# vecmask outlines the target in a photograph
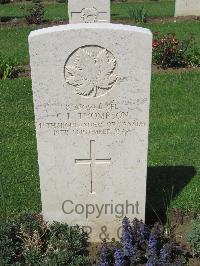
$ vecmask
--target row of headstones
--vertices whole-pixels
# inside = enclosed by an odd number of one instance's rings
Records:
[[[69,9],[69,22],[72,23],[76,23],[83,22],[87,23],[94,22],[110,22],[110,0],[103,1],[95,0],[84,0],[86,1],[79,0],[73,1],[75,0],[70,0],[68,1]],[[176,17],[181,16],[187,16],[191,15],[196,16],[200,16],[200,1],[198,0],[176,0],[175,9],[175,15]]]
[[[91,241],[98,242],[104,233],[110,238],[119,236],[122,216],[141,219],[145,219],[145,209],[147,162],[150,90],[152,45],[152,33],[147,29],[123,25],[97,22],[110,22],[110,0],[69,0],[70,24],[32,31],[29,38],[32,84],[36,130],[42,206],[42,212],[45,220],[66,222],[71,225],[84,225],[91,233]],[[87,22],[80,24],[76,22]]]

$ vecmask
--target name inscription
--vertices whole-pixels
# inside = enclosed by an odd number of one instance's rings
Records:
[[[82,104],[71,104],[67,103],[62,105],[58,108],[53,108],[58,105],[48,105],[44,107],[46,108],[54,109],[54,115],[52,115],[52,109],[50,113],[47,109],[46,111],[47,115],[44,122],[38,122],[38,129],[46,132],[47,131],[51,134],[55,136],[59,136],[78,135],[107,135],[126,134],[130,131],[146,126],[146,122],[133,116],[132,114],[134,109],[138,110],[140,105],[145,103],[147,99],[138,99],[134,104],[133,102],[121,103],[112,101],[111,103],[103,103],[86,105]]]

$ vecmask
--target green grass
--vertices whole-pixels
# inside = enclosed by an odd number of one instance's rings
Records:
[[[175,15],[174,14],[174,7],[175,5],[173,0],[172,1],[150,2],[141,3],[135,2],[131,3],[113,3],[111,7],[111,11],[112,17],[113,19],[117,19],[128,18],[128,10],[131,9],[140,7],[144,6],[148,11],[148,15],[152,17],[171,16]],[[45,19],[50,20],[55,20],[64,19],[64,20],[68,18],[67,11],[67,5],[63,3],[47,3],[47,1],[44,5],[46,10],[45,15]],[[23,8],[32,5],[29,3],[13,3],[15,4],[10,4],[2,5],[0,11],[0,17],[3,16],[8,16],[20,18],[23,18],[25,13]]]
[[[26,13],[25,9],[33,5],[33,4],[28,2],[26,3],[18,3],[1,5],[0,12],[0,17],[7,16],[9,16],[19,18],[24,18]],[[52,20],[67,19],[67,6],[66,4],[50,3],[45,3],[45,14],[44,18],[47,20]]]
[[[158,195],[162,195],[162,185],[159,181],[159,174],[166,186],[169,192],[173,189],[169,185],[175,184],[175,192],[178,192],[171,206],[180,208],[183,210],[200,210],[200,141],[199,134],[200,130],[199,117],[199,107],[200,89],[199,91],[200,77],[199,72],[185,72],[181,74],[159,74],[153,75],[152,84],[150,124],[149,166],[168,166],[164,169],[158,169],[158,173],[154,171],[157,176],[155,186],[151,187],[154,192],[154,196]],[[158,197],[156,203],[155,208],[162,199]],[[183,168],[177,168],[173,166],[180,166]],[[159,170],[164,171],[164,173],[159,173]],[[175,180],[170,180],[173,176]],[[187,185],[185,187],[181,185],[183,184]],[[195,176],[195,171],[197,172]]]
[[[10,57],[15,58],[18,65],[27,64],[29,63],[28,44],[28,36],[31,30],[36,29],[36,26],[32,26],[30,27],[10,28],[4,27],[0,28],[0,53],[2,50],[4,57]],[[177,34],[181,38],[186,38],[190,33],[194,34],[197,43],[200,49],[200,35],[199,33],[200,21],[188,21],[184,22],[157,24],[146,24],[142,26],[149,28],[154,32],[158,31],[164,33],[173,32]]]
[[[148,12],[148,16],[151,17],[163,17],[174,16],[174,11],[175,5],[174,1],[161,1],[163,2],[159,2],[133,3],[117,3],[112,5],[111,13],[112,15],[112,19],[121,19],[128,18],[129,16],[129,10],[137,8],[141,8],[144,6],[145,8]]]
[[[200,141],[199,137],[200,127],[199,121],[200,77],[199,72],[194,72],[178,74],[174,73],[154,74],[152,80],[150,124],[149,165],[151,169],[148,180],[148,200],[155,207],[162,203],[163,199],[162,189],[168,184],[167,188],[171,190],[170,184],[175,184],[175,193],[172,206],[187,210],[199,211],[200,207]],[[8,214],[11,215],[23,211],[39,211],[41,207],[40,199],[39,180],[34,123],[34,119],[31,88],[31,81],[28,79],[19,79],[11,81],[0,81],[1,117],[0,135],[1,141],[1,152],[2,156],[0,168]]]
[[[26,211],[30,210],[37,211],[40,209],[40,202],[39,183],[37,161],[35,133],[33,108],[31,86],[31,82],[28,78],[22,80],[18,79],[11,81],[8,80],[4,81],[0,81],[0,95],[1,117],[0,124],[1,154],[0,166],[1,172],[0,176],[3,187],[8,213],[10,215],[14,213],[16,214],[22,211]],[[2,208],[0,208],[0,216],[2,213]],[[0,198],[2,198],[2,194],[0,194]],[[2,205],[2,201],[0,201],[0,205]]]
[[[0,27],[0,52],[3,56],[15,59],[17,65],[20,65],[29,63],[28,42],[28,36],[30,32],[30,31],[34,29],[33,27],[15,28],[6,28],[2,27],[1,29]]]

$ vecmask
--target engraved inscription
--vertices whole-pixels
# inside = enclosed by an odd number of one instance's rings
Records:
[[[42,131],[48,131],[50,135],[59,136],[82,135],[90,135],[94,136],[101,135],[108,135],[112,136],[122,134],[128,134],[128,132],[135,131],[139,132],[143,128],[147,126],[146,122],[143,119],[139,111],[137,116],[132,116],[132,111],[136,110],[140,110],[141,107],[146,104],[147,99],[142,97],[132,99],[128,99],[128,101],[117,101],[99,102],[95,104],[84,104],[80,103],[74,104],[68,102],[58,105],[56,103],[49,106],[49,104],[40,107],[47,114],[41,124],[38,120],[39,129]]]
[[[85,46],[78,49],[70,55],[65,65],[65,70],[64,70],[66,82],[74,89],[75,93],[81,96],[86,97],[98,97],[102,96],[106,94],[111,90],[118,79],[118,75],[116,73],[117,62],[116,59],[112,53],[106,49],[98,46]]]
[[[93,144],[94,142],[95,144],[95,140],[90,140],[90,157],[87,159],[75,159],[75,163],[77,164],[84,165],[89,165],[90,167],[90,181],[91,193],[95,193],[93,189],[93,169],[96,164],[100,165],[101,164],[110,164],[111,162],[111,158],[105,159],[95,159],[95,150]]]
[[[84,23],[94,23],[98,21],[98,12],[96,8],[84,8],[81,12],[81,17]]]

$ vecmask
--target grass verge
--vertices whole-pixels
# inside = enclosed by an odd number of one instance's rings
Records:
[[[148,10],[148,16],[153,17],[174,16],[174,10],[175,4],[173,0],[171,1],[147,2],[143,3],[139,2],[115,3],[111,4],[111,10],[112,18],[115,19],[128,18],[129,10],[131,9],[145,7],[146,10]],[[60,3],[44,2],[45,10],[46,10],[45,15],[45,19],[49,20],[56,19],[61,19],[65,20],[68,19],[68,15],[67,6],[65,3]],[[23,18],[25,13],[23,9],[31,5],[30,3],[13,3],[9,4],[1,5],[0,17],[7,16],[19,18]]]

